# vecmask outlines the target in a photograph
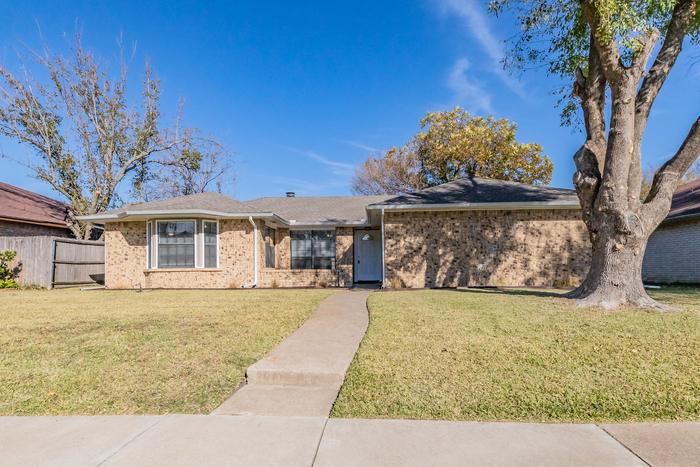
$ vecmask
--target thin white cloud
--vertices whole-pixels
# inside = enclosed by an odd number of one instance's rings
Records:
[[[278,144],[270,143],[278,147],[295,153],[301,155],[314,159],[321,163],[332,167],[336,167],[348,170],[354,169],[354,165],[345,163],[332,161],[328,159],[323,156],[319,155],[312,151],[304,151],[294,148]]]
[[[375,152],[379,151],[377,150],[379,149],[368,146],[352,141],[341,140],[337,140],[337,141],[359,148],[364,150],[366,151]]]
[[[495,113],[491,107],[491,96],[483,88],[479,82],[467,76],[465,72],[470,68],[470,63],[465,57],[458,59],[448,77],[448,86],[453,90],[456,103],[474,114],[479,109],[491,114]]]
[[[351,164],[344,163],[332,161],[311,151],[308,151],[300,153],[314,159],[323,164],[334,167],[338,167],[348,169],[352,169],[355,167]]]
[[[488,66],[489,71],[498,75],[502,82],[507,86],[516,94],[522,98],[527,98],[528,96],[520,82],[507,74],[504,70],[500,62],[504,54],[504,47],[494,35],[488,26],[488,18],[485,12],[485,6],[482,4],[473,0],[438,0],[443,8],[443,13],[455,13],[464,20],[466,27],[469,32],[480,44],[482,48],[489,57],[491,62]]]

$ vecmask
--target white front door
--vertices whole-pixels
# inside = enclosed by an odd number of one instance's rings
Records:
[[[355,281],[382,281],[381,246],[381,230],[359,230],[355,232],[354,242],[355,262],[354,266]]]

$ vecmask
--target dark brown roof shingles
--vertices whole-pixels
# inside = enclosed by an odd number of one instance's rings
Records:
[[[69,205],[60,201],[49,198],[27,190],[22,189],[6,183],[0,182],[0,217],[8,219],[67,227],[71,221],[71,209]]]

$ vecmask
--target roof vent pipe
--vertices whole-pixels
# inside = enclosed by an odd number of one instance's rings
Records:
[[[256,286],[258,281],[258,231],[257,226],[253,220],[252,216],[249,216],[249,222],[253,225],[254,231],[254,282],[244,285],[243,288],[251,288]]]
[[[295,197],[295,192],[287,192],[286,195],[288,197]]]

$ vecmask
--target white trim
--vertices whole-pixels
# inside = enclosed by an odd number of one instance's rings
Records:
[[[161,220],[155,220],[156,240],[156,249],[155,256],[158,257],[159,255],[159,231],[158,224],[162,222],[194,222],[194,257],[193,259],[194,263],[194,268],[182,268],[185,269],[197,269],[196,261],[198,249],[197,250],[196,227],[197,219],[165,219]],[[160,269],[157,263],[153,269]],[[170,268],[161,268],[164,269],[172,269]]]
[[[161,216],[170,216],[195,215],[199,217],[212,217],[245,219],[252,216],[257,218],[262,217],[270,217],[287,225],[288,221],[270,212],[244,213],[231,213],[197,209],[184,209],[182,210],[141,210],[124,211],[117,213],[103,213],[84,216],[76,216],[77,220],[95,221],[124,220],[128,217]]]
[[[151,250],[152,244],[152,224],[149,220],[146,223],[147,250],[146,259],[146,269],[150,269],[152,261],[152,248]]]
[[[382,262],[382,288],[385,288],[385,237],[384,214],[384,209],[382,209],[381,214],[381,244],[382,256],[381,254]]]
[[[256,286],[258,281],[258,232],[257,225],[254,221],[252,216],[249,216],[249,222],[253,225],[254,231],[253,230],[254,238],[254,282],[244,285],[243,288],[251,288]]]
[[[414,204],[392,205],[385,205],[379,204],[371,205],[366,208],[368,211],[375,210],[423,211],[477,210],[515,210],[538,209],[565,209],[580,208],[580,203],[577,201],[564,202],[560,201],[542,201],[540,202],[516,202],[512,203],[506,202],[476,203],[458,203],[436,204]]]

